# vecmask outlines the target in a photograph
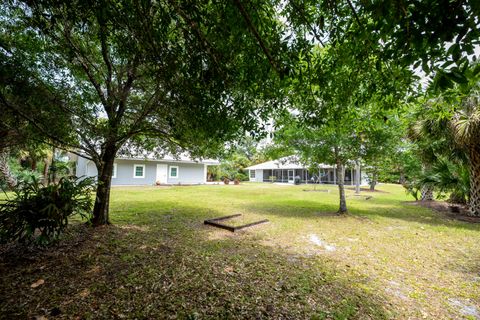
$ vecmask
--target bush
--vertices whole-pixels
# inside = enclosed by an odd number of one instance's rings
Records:
[[[91,214],[93,203],[91,193],[94,189],[94,178],[81,179],[74,177],[65,177],[60,179],[59,183],[43,186],[35,176],[30,180],[22,181],[17,187],[12,198],[0,203],[0,242],[18,241],[24,243],[48,244],[56,240],[68,224],[68,218],[77,213],[83,218],[87,218]]]

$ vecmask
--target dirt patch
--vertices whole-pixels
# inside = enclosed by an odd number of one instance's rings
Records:
[[[480,223],[480,217],[470,216],[467,205],[452,204],[442,201],[438,201],[433,200],[429,201],[408,201],[403,203],[410,205],[423,206],[421,207],[429,208],[435,211],[442,213],[449,218],[462,221],[473,223]]]

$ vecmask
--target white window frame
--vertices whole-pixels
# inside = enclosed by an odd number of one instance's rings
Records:
[[[144,178],[145,178],[145,165],[143,164],[134,164],[133,167],[133,178],[139,179]],[[136,168],[138,167],[142,167],[143,169],[143,175],[141,176],[136,176]]]
[[[114,163],[113,165],[113,169],[112,178],[117,178],[117,163]]]
[[[179,167],[177,166],[169,166],[169,178],[174,179],[178,179],[179,177]],[[171,174],[172,170],[172,168],[176,168],[177,175],[176,176],[172,176]]]
[[[250,170],[249,177],[251,179],[255,179],[256,178],[256,174],[255,170]],[[253,172],[253,177],[252,175]]]

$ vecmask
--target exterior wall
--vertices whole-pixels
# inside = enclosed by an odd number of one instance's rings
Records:
[[[82,157],[78,157],[77,161],[76,162],[76,176],[79,177],[86,176],[86,168],[87,162],[91,162],[90,161]]]
[[[257,169],[255,170],[256,174],[255,173],[256,178],[255,181],[258,182],[263,182],[263,170],[261,169]]]
[[[112,185],[153,185],[156,183],[157,171],[157,164],[165,164],[168,166],[167,179],[167,184],[197,184],[206,183],[206,165],[199,163],[189,163],[171,162],[155,161],[135,160],[115,159],[116,169],[116,176],[112,178]],[[97,171],[94,163],[84,158],[79,157],[76,167],[77,176],[97,176]],[[134,178],[134,165],[138,165],[136,164],[145,166],[144,178]],[[172,178],[169,177],[170,166],[178,167],[178,178]]]
[[[154,185],[156,180],[156,166],[157,162],[150,161],[134,160],[115,160],[116,165],[117,167],[116,178],[112,178],[112,185]],[[134,178],[134,165],[145,165],[144,178]]]
[[[248,172],[249,176],[249,181],[252,182],[263,182],[263,178],[262,180],[263,174],[263,170],[259,169],[256,169],[255,172],[255,178],[251,178],[250,175],[250,171],[254,171],[253,170],[249,170]]]
[[[165,163],[168,164],[168,175],[169,177],[170,166],[178,166],[178,178],[172,178],[168,177],[168,183],[171,184],[179,184],[177,183],[186,184],[191,184],[206,183],[206,178],[205,165],[201,164],[173,163]],[[159,162],[155,162],[155,165]]]

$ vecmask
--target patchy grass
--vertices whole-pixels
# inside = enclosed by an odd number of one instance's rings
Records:
[[[0,259],[0,317],[5,319],[34,317],[95,319],[100,318],[151,318],[210,319],[239,318],[340,319],[383,319],[387,318],[472,319],[480,318],[480,225],[455,220],[426,208],[404,204],[408,199],[400,186],[381,185],[378,192],[355,196],[352,190],[347,191],[350,214],[341,217],[336,215],[338,193],[335,187],[321,187],[332,192],[304,192],[312,186],[286,186],[266,184],[244,184],[239,186],[145,187],[113,188],[111,208],[113,226],[93,229],[77,224],[71,227],[61,243],[53,248],[39,252],[4,246]],[[244,215],[235,225],[268,218],[271,222],[234,233],[204,225],[202,220],[237,213]]]

